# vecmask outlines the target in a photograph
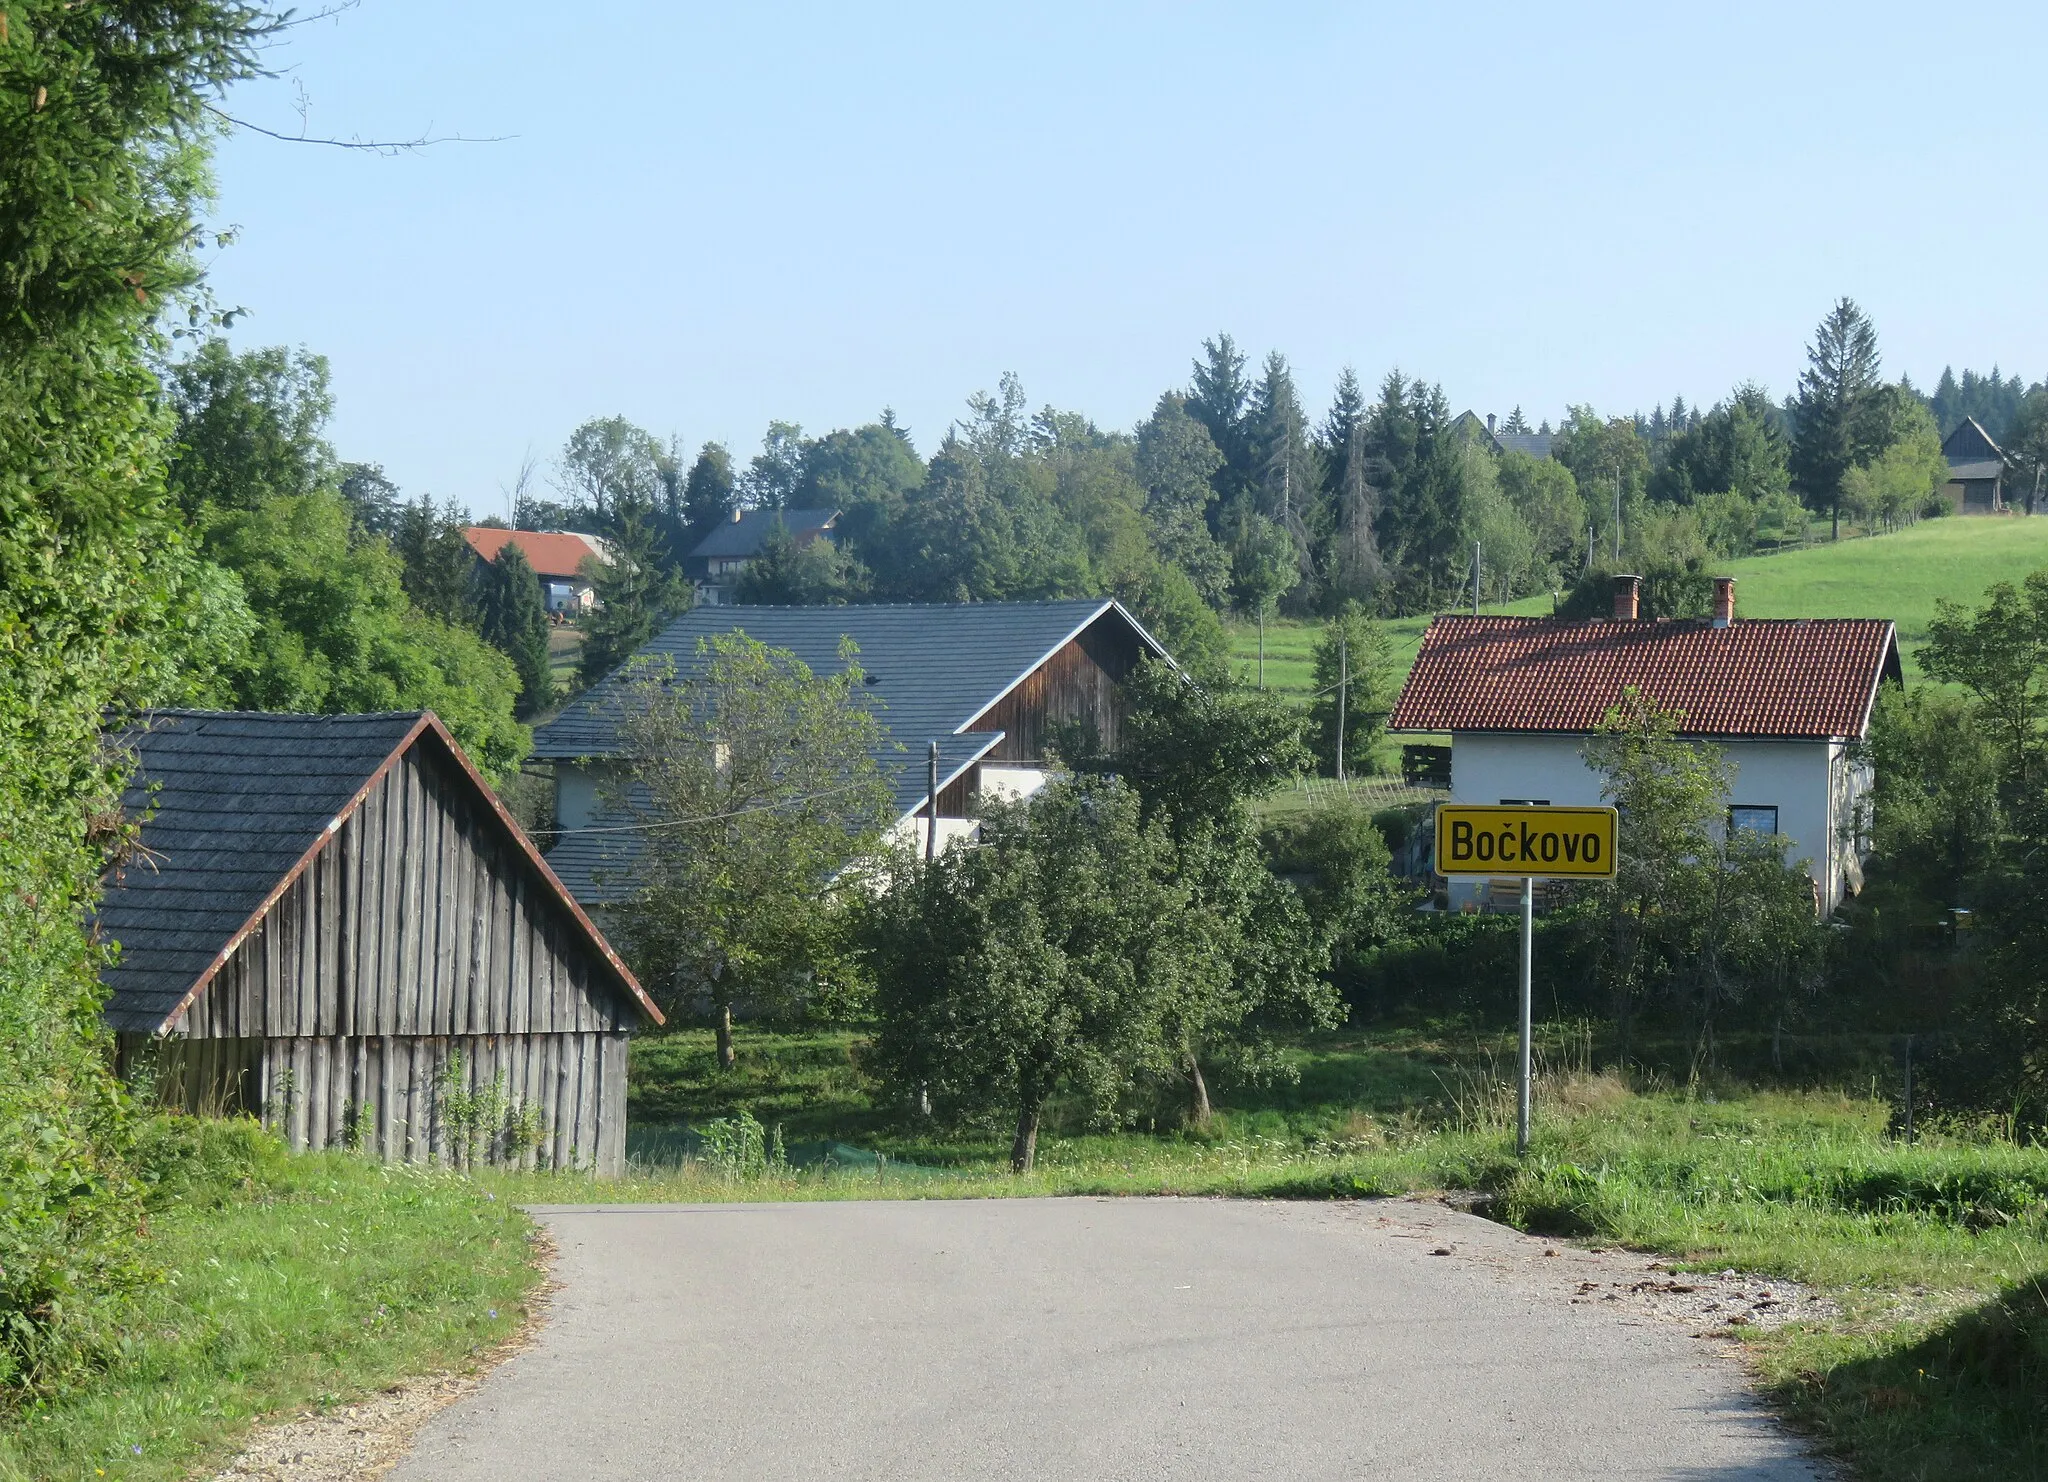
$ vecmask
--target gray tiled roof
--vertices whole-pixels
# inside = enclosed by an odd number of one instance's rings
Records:
[[[779,520],[789,535],[800,541],[824,529],[838,516],[838,509],[792,509],[774,510],[758,509],[743,512],[738,519],[722,523],[690,552],[690,559],[751,557],[759,553],[772,528]]]
[[[1553,435],[1533,432],[1521,433],[1499,431],[1494,434],[1494,441],[1501,451],[1518,451],[1540,458],[1550,458],[1552,454]]]
[[[841,636],[852,637],[885,733],[887,749],[876,756],[891,783],[898,816],[913,812],[926,794],[926,750],[931,739],[941,742],[941,784],[957,776],[999,739],[999,732],[959,733],[968,721],[1083,628],[1119,604],[1101,598],[1062,601],[831,607],[700,607],[682,616],[638,653],[669,656],[685,674],[695,661],[698,640],[739,630],[768,646],[790,650],[817,673],[839,673]],[[535,758],[565,760],[608,755],[614,745],[619,674],[613,674],[535,733]],[[603,899],[594,877],[607,864],[617,867],[631,852],[631,834],[563,835],[547,855],[550,864],[580,901]]]
[[[141,832],[141,848],[108,883],[96,918],[101,933],[122,944],[118,963],[105,974],[111,993],[105,1016],[115,1029],[152,1033],[341,810],[422,719],[420,712],[341,716],[163,711],[117,738],[134,752],[139,763],[123,801],[125,813],[151,813]]]
[[[1948,478],[1952,481],[1998,480],[2005,474],[2005,465],[1999,458],[1973,460],[1950,460],[1948,466]]]

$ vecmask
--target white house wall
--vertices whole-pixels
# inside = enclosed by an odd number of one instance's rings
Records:
[[[1051,774],[1044,767],[1016,764],[984,763],[980,767],[980,793],[983,798],[1005,802],[1021,801],[1034,795],[1048,783]]]
[[[1788,841],[1790,861],[1803,861],[1822,890],[1825,908],[1830,909],[1839,901],[1843,869],[1851,866],[1855,855],[1838,841],[1838,821],[1852,818],[1854,801],[1868,786],[1867,773],[1848,764],[1839,741],[1716,741],[1736,773],[1727,804],[1777,807],[1779,834]],[[1465,732],[1453,736],[1452,797],[1457,802],[1493,804],[1508,799],[1545,801],[1557,805],[1603,804],[1602,781],[1582,757],[1588,737]]]

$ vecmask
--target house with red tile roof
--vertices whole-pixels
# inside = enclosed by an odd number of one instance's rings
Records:
[[[1451,794],[1456,802],[1600,804],[1602,780],[1582,754],[1604,718],[1631,688],[1684,717],[1684,734],[1717,746],[1735,770],[1728,802],[1728,824],[1784,835],[1791,859],[1806,862],[1826,911],[1859,886],[1866,846],[1856,830],[1857,804],[1870,785],[1868,770],[1850,751],[1866,735],[1879,684],[1902,678],[1894,623],[1879,619],[1736,620],[1733,578],[1718,578],[1712,620],[1640,620],[1637,577],[1617,576],[1613,618],[1593,621],[1495,616],[1444,616],[1432,622],[1390,719],[1390,731],[1451,734]]]
[[[610,555],[602,538],[582,532],[513,530],[494,526],[472,526],[464,528],[464,538],[482,561],[493,562],[505,544],[514,544],[521,550],[539,578],[549,612],[584,612],[597,605],[588,563],[610,565]]]

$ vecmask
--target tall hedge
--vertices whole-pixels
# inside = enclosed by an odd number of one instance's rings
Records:
[[[0,1388],[45,1379],[79,1353],[105,1307],[134,1276],[137,1212],[123,1157],[124,1102],[111,1077],[99,1015],[98,948],[87,930],[97,879],[119,843],[120,760],[102,751],[103,717],[177,694],[180,629],[204,609],[201,580],[163,503],[163,419],[148,362],[161,312],[196,281],[191,249],[206,188],[207,101],[256,68],[256,49],[273,23],[258,7],[217,0],[0,0]]]

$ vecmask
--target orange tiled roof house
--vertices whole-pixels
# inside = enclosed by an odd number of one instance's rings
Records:
[[[1735,620],[1734,579],[1718,578],[1712,620],[1639,620],[1637,578],[1616,577],[1614,617],[1606,620],[1445,616],[1432,622],[1389,722],[1392,731],[1452,735],[1451,797],[1460,802],[1532,801],[1563,805],[1601,803],[1601,778],[1584,762],[1583,747],[1628,687],[1685,716],[1685,733],[1719,746],[1735,770],[1727,822],[1787,836],[1792,860],[1805,860],[1826,911],[1859,886],[1866,847],[1856,834],[1857,803],[1870,786],[1868,770],[1848,753],[1867,730],[1879,683],[1901,675],[1894,624],[1869,619]],[[1484,894],[1481,883],[1452,889],[1454,906]]]

